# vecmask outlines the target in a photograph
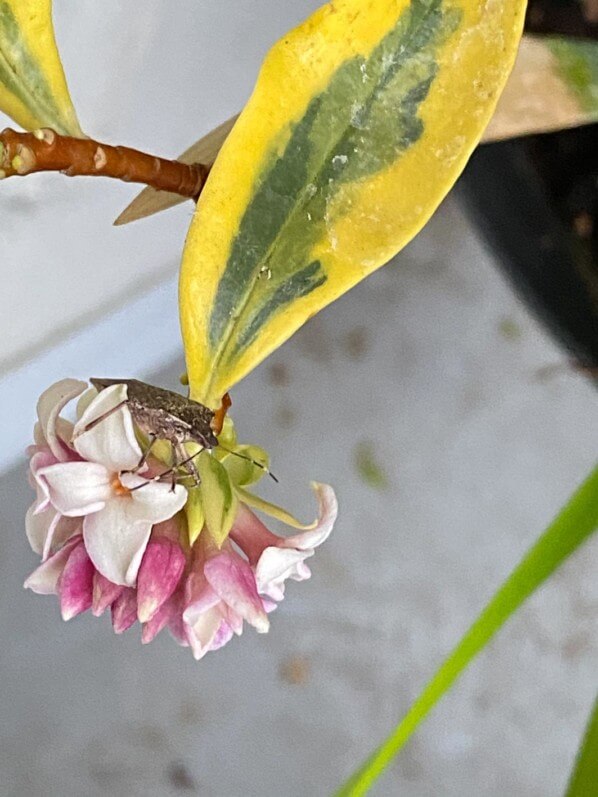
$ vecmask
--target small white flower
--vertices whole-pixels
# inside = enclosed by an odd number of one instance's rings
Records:
[[[97,570],[113,583],[130,586],[135,584],[139,568],[153,525],[173,517],[185,504],[188,494],[183,486],[147,480],[137,473],[130,473],[141,459],[142,452],[136,439],[131,415],[126,405],[127,393],[126,385],[118,384],[103,390],[89,405],[73,429],[72,445],[80,460],[62,461],[37,469],[36,477],[45,488],[51,507],[65,517],[83,517],[83,537],[88,554]]]
[[[166,627],[181,645],[190,647],[196,659],[223,646],[248,623],[261,633],[269,631],[269,614],[283,598],[286,579],[301,581],[311,576],[306,561],[329,536],[337,515],[337,501],[331,486],[313,483],[319,506],[318,518],[306,527],[282,509],[247,491],[247,470],[224,469],[231,489],[237,490],[237,513],[228,540],[213,536],[208,522],[193,531],[180,513],[187,500],[187,490],[175,480],[166,484],[156,475],[164,469],[155,459],[140,467],[142,454],[127,401],[127,385],[117,383],[97,393],[82,382],[66,379],[51,386],[39,399],[34,445],[30,447],[30,482],[38,496],[26,516],[26,532],[32,547],[43,559],[24,585],[39,594],[57,594],[65,621],[90,610],[97,617],[109,608],[115,633],[122,633],[139,621],[142,626],[142,641],[147,644]],[[250,505],[302,532],[283,538],[271,532],[249,508]],[[59,415],[66,404],[83,393],[77,404],[77,421],[74,425]],[[230,421],[228,446],[237,449],[235,432]],[[201,501],[209,498],[205,481],[201,486]]]

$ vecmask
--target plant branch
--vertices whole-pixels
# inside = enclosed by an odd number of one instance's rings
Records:
[[[159,190],[173,193],[197,200],[209,172],[209,167],[201,164],[188,165],[175,160],[164,159],[127,147],[107,145],[90,139],[83,139],[60,135],[46,128],[31,132],[17,132],[7,127],[0,135],[0,178],[15,176],[24,176],[32,173],[46,171],[59,171],[68,176],[103,176],[147,185]]]

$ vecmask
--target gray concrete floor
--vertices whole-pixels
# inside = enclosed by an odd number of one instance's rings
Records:
[[[0,792],[5,797],[168,797],[185,793],[213,797],[312,797],[329,794],[397,720],[472,619],[590,467],[597,451],[596,393],[576,374],[542,369],[565,359],[516,299],[451,200],[405,253],[312,321],[234,392],[234,416],[243,439],[264,445],[272,452],[280,486],[266,485],[266,494],[306,517],[312,513],[308,479],[327,480],[337,488],[342,513],[331,539],[315,557],[311,583],[292,584],[266,638],[251,632],[199,663],[165,636],[142,648],[134,630],[117,639],[105,619],[84,616],[63,625],[54,600],[21,591],[21,582],[36,563],[23,534],[23,515],[31,499],[22,464],[0,482],[0,681],[1,685]],[[561,795],[598,681],[598,548],[596,541],[583,548],[504,630],[431,717],[373,793],[417,797],[555,797]],[[356,465],[356,451],[370,445],[386,477],[372,485]],[[173,384],[183,365],[175,363],[153,380]]]

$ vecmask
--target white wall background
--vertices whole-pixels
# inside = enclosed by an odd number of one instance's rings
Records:
[[[250,93],[263,55],[275,40],[319,5],[318,0],[222,0],[216,3],[205,0],[144,0],[143,4],[113,0],[55,0],[56,31],[72,93],[82,126],[93,137],[174,157],[202,135],[240,109]],[[128,227],[112,228],[111,223],[138,190],[132,185],[94,178],[69,179],[61,175],[36,175],[4,182],[0,194],[0,267],[2,275],[0,326],[0,371],[19,363],[93,319],[176,272],[193,205],[189,203],[160,217]],[[11,122],[0,114],[0,127]]]

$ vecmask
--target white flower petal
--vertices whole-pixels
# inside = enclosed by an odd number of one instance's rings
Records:
[[[36,501],[27,511],[25,520],[26,534],[31,547],[33,551],[41,556],[44,551],[46,540],[50,533],[55,527],[61,515],[53,508],[49,507],[43,511],[38,511],[38,504]]]
[[[63,462],[37,470],[37,477],[44,480],[46,484],[51,503],[61,514],[69,516],[80,516],[99,511],[112,496],[111,475],[102,465],[92,462]]]
[[[309,578],[311,573],[303,561],[314,554],[314,549],[300,551],[295,549],[276,547],[270,547],[265,549],[260,558],[256,568],[256,580],[259,592],[263,594],[270,594],[272,586],[277,586],[283,583],[288,578],[299,581]]]
[[[58,582],[70,555],[75,546],[79,543],[81,538],[78,537],[66,543],[64,547],[43,563],[28,577],[24,583],[24,587],[30,589],[39,594],[56,594]]]
[[[127,399],[127,387],[123,384],[117,384],[102,390],[91,402],[75,425],[73,436],[73,444],[78,453],[86,460],[100,463],[113,472],[134,469],[143,455],[136,439],[131,413],[126,405],[114,409]],[[95,421],[99,421],[89,429],[89,425]]]
[[[42,449],[35,452],[31,457],[29,469],[31,486],[35,488],[38,502],[36,513],[43,511],[48,507],[50,502],[48,486],[45,480],[39,476],[39,471],[51,465],[59,464],[54,456],[45,445]]]
[[[42,557],[44,561],[55,551],[65,544],[70,538],[77,534],[81,535],[81,519],[77,517],[70,517],[59,515],[56,522],[50,529],[45,541]]]
[[[79,398],[76,405],[76,419],[79,420],[83,414],[87,409],[92,402],[98,395],[98,391],[95,387],[91,387],[83,393]]]
[[[39,505],[36,501],[27,511],[25,522],[27,538],[33,550],[41,556],[44,562],[53,551],[59,548],[73,535],[80,532],[81,523],[80,518],[64,517],[51,506],[43,511],[39,512]]]
[[[285,547],[303,550],[318,548],[328,537],[332,530],[338,514],[338,503],[333,488],[328,485],[315,482],[311,482],[318,502],[318,522],[314,529],[285,538],[283,543]]]
[[[36,439],[43,438],[54,455],[60,462],[69,459],[68,445],[67,445],[72,426],[58,416],[67,403],[83,392],[88,385],[84,382],[72,379],[64,379],[54,384],[43,393],[38,400],[37,409],[39,424],[36,434]]]
[[[143,555],[151,533],[152,525],[151,520],[140,520],[136,517],[135,503],[129,495],[110,500],[101,511],[88,515],[83,522],[83,536],[87,551],[94,565],[100,573],[115,584],[134,586]]]
[[[121,483],[126,487],[134,490],[131,494],[134,506],[130,510],[137,519],[150,521],[154,524],[160,523],[173,517],[185,505],[188,496],[186,488],[179,484],[174,484],[174,490],[170,483],[164,482],[150,481],[136,474],[122,474],[120,478]]]
[[[217,606],[202,613],[194,620],[193,624],[186,624],[187,637],[192,649],[193,655],[196,660],[200,660],[209,651],[212,644],[215,639],[223,621],[222,614]]]
[[[47,443],[44,435],[39,421],[37,421],[34,426],[33,439],[34,437],[34,445],[38,447],[46,447]]]

